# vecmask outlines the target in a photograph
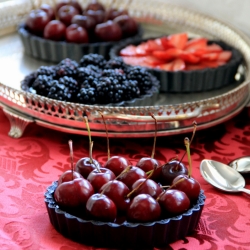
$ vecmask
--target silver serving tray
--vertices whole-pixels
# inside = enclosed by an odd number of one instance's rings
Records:
[[[248,103],[249,91],[250,40],[246,35],[234,28],[213,18],[157,0],[152,1],[136,0],[129,5],[129,10],[142,24],[146,32],[146,36],[150,37],[173,32],[187,32],[193,36],[204,36],[210,39],[223,41],[236,48],[243,54],[245,63],[239,69],[237,81],[231,85],[218,90],[201,93],[179,94],[162,94],[153,106],[129,106],[123,107],[87,105],[62,102],[24,92],[20,88],[20,83],[24,76],[35,70],[42,65],[51,65],[45,62],[37,60],[24,54],[23,47],[15,29],[17,25],[33,6],[24,5],[23,10],[18,6],[0,5],[0,14],[11,10],[14,18],[10,24],[2,28],[0,34],[4,34],[0,39],[0,105],[10,121],[11,126],[9,135],[16,138],[21,137],[27,125],[33,123],[52,129],[69,133],[87,135],[87,130],[84,124],[83,115],[88,116],[92,136],[106,136],[105,128],[101,114],[105,117],[108,127],[110,137],[154,137],[155,125],[152,115],[157,119],[158,123],[157,127],[159,136],[165,136],[193,131],[193,121],[197,121],[199,129],[204,129],[221,123],[231,118],[240,112]],[[124,6],[127,1],[115,1],[118,7]],[[0,18],[0,24],[7,21]]]

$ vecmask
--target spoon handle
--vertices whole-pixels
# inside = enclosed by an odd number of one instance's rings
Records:
[[[241,191],[250,195],[250,190],[245,188],[240,188],[239,191]]]

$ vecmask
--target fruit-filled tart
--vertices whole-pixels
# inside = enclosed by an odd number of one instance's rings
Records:
[[[100,2],[93,0],[89,1],[86,7],[76,0],[60,0],[53,5],[43,4],[36,9],[31,10],[26,19],[18,28],[18,32],[20,36],[27,54],[39,59],[57,63],[67,56],[78,61],[83,54],[94,53],[102,54],[107,59],[109,50],[116,42],[125,40],[128,38],[136,38],[141,37],[142,33],[141,25],[129,14],[127,9],[117,9],[110,6],[105,6]]]
[[[155,38],[141,39],[122,42],[112,48],[110,52],[110,58],[120,56],[127,65],[141,66],[147,68],[161,81],[161,91],[166,92],[181,93],[200,92],[218,89],[236,82],[236,77],[239,66],[243,62],[243,58],[239,50],[222,41],[211,41],[204,37],[189,37],[187,33],[178,33]]]
[[[88,54],[83,56],[79,62],[68,58],[64,59],[56,65],[52,66],[41,66],[35,71],[25,77],[21,83],[22,90],[59,101],[77,103],[91,105],[104,105],[127,106],[132,106],[153,105],[157,99],[160,84],[156,77],[149,72],[145,68],[126,65],[120,58],[114,58],[107,61],[102,55],[94,54]]]

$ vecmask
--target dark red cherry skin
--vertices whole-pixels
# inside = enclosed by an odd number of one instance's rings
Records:
[[[61,21],[57,20],[52,20],[45,26],[44,30],[43,35],[44,38],[56,41],[60,41],[65,39],[66,26]]]
[[[109,20],[113,20],[117,17],[122,15],[126,15],[128,14],[127,10],[120,10],[112,8],[110,8],[110,9],[106,11],[106,19]]]
[[[56,189],[54,193],[54,197],[58,205],[64,207],[68,208],[72,208],[85,207],[86,203],[90,196],[94,194],[94,190],[90,182],[83,178],[77,178],[72,181],[64,182],[59,185]]]
[[[79,13],[83,13],[81,12],[83,11],[81,6],[79,2],[76,0],[61,0],[56,4],[55,8],[56,14],[60,8],[65,5],[70,5],[76,8],[79,12]]]
[[[201,188],[199,182],[193,178],[186,175],[179,175],[173,180],[172,184],[174,189],[180,190],[184,192],[187,195],[191,202],[197,201],[198,197],[200,193]]]
[[[184,164],[183,163],[176,160],[173,160],[169,162],[162,166],[161,171],[162,171],[161,176],[161,184],[166,185],[171,185],[173,181],[173,180],[176,176],[184,174],[185,175],[189,174],[188,173],[188,170]]]
[[[100,168],[100,172],[96,169],[95,169],[88,175],[87,179],[92,185],[95,191],[95,192],[99,192],[100,188],[105,184],[110,181],[115,179],[115,177],[114,173],[110,170],[106,168]]]
[[[75,171],[80,173],[83,177],[87,179],[87,178],[90,173],[91,172],[98,167],[100,168],[101,167],[98,161],[92,159],[92,163],[89,157],[84,157],[79,160],[78,161],[75,165]]]
[[[113,156],[104,164],[104,168],[108,168],[109,169],[117,176],[124,170],[129,166],[132,164],[125,158],[120,156]]]
[[[166,212],[167,214],[176,215],[181,214],[188,210],[190,206],[190,201],[186,194],[183,192],[179,190],[171,189],[169,189],[163,192],[158,200],[159,204],[161,205],[162,211]]]
[[[130,191],[128,187],[122,182],[117,180],[112,180],[102,186],[100,190],[100,193],[102,193],[109,197],[115,204],[119,212],[126,212],[130,203],[130,199],[126,197]]]
[[[58,185],[62,184],[60,183],[71,181],[77,178],[83,178],[82,175],[75,171],[69,170],[65,171],[59,178],[58,181]]]
[[[43,3],[40,7],[41,10],[45,11],[50,19],[51,20],[55,19],[55,15],[54,10],[50,5]]]
[[[104,22],[96,25],[95,30],[95,36],[101,41],[106,41],[104,42],[111,41],[117,41],[121,40],[122,36],[122,31],[119,25],[110,20],[106,21],[108,22]]]
[[[105,12],[101,10],[88,10],[84,13],[87,17],[88,16],[94,19],[96,24],[99,24],[104,22],[105,16]]]
[[[161,172],[160,164],[156,159],[148,157],[143,157],[137,162],[136,167],[138,167],[145,171],[147,173],[152,170],[154,170],[154,172],[152,176],[150,177],[151,179],[159,181],[160,180]]]
[[[137,222],[148,222],[155,221],[159,219],[161,215],[161,208],[159,204],[154,198],[147,194],[139,194],[132,200],[127,212],[127,219],[128,221]]]
[[[82,27],[86,29],[88,31],[93,31],[95,27],[96,23],[94,19],[90,16],[82,15],[78,14],[80,15],[76,15],[72,18],[71,23],[73,24],[77,24]]]
[[[118,15],[113,21],[118,24],[119,24],[122,30],[123,37],[128,37],[136,35],[138,31],[138,25],[134,18],[131,17],[127,15]]]
[[[100,10],[105,11],[105,9],[103,5],[98,1],[94,0],[91,0],[88,5],[87,4],[86,10],[93,10],[95,11]]]
[[[106,195],[97,193],[90,196],[86,204],[86,210],[88,214],[92,217],[97,220],[110,222],[114,222],[116,218],[117,214],[117,209],[115,203],[109,198]]]
[[[134,195],[135,196],[141,194],[148,194],[154,198],[156,199],[162,192],[163,191],[161,187],[154,181],[150,179],[140,178],[142,179],[138,179],[132,186],[132,190],[134,190],[135,188]],[[138,188],[140,189],[136,189],[138,186],[142,183],[144,183]]]
[[[86,29],[82,27],[77,24],[70,24],[66,29],[65,35],[66,37],[66,41],[72,43],[88,43],[89,39],[87,30]]]
[[[45,27],[48,23],[50,20],[50,19],[47,13],[44,11],[40,9],[38,9],[30,11],[26,20],[26,26],[29,31],[34,34],[41,36],[43,35],[43,32]]]
[[[147,178],[147,174],[141,169],[137,167],[133,166],[132,166],[130,170],[121,175],[118,179],[127,185],[129,189],[132,189],[132,185],[139,179],[143,178]]]
[[[70,5],[65,5],[61,7],[58,11],[58,19],[62,22],[67,26],[68,26],[72,23],[71,22],[72,19],[75,15],[80,14],[78,10],[74,7]]]

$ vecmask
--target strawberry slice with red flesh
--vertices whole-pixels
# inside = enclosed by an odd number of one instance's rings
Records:
[[[185,70],[186,66],[184,60],[183,60],[179,58],[174,60],[173,61],[173,65],[172,70],[175,71]]]
[[[144,59],[144,63],[149,65],[150,67],[154,67],[158,65],[164,64],[166,62],[163,60],[161,60],[153,56],[145,56]]]
[[[183,52],[180,49],[172,48],[169,49],[164,51],[154,51],[152,54],[152,55],[161,60],[164,60],[169,61],[179,57],[179,55]]]
[[[165,50],[172,48],[174,48],[175,47],[168,38],[169,37],[164,37],[166,36],[160,38],[162,46],[166,49]]]
[[[209,53],[206,53],[202,55],[201,56],[201,60],[214,61],[218,60],[219,56],[219,53],[217,52],[213,52]]]
[[[218,61],[227,62],[231,59],[232,55],[232,51],[221,51],[219,54],[217,61],[218,59]]]
[[[173,67],[173,61],[163,64],[157,66],[156,68],[167,71],[172,71]]]
[[[205,38],[194,38],[192,39],[187,41],[187,42],[184,48],[185,51],[194,52],[198,50],[202,50],[207,48],[207,44],[208,40]]]
[[[179,56],[179,58],[183,60],[188,63],[191,63],[196,64],[200,61],[200,57],[193,54],[193,53],[186,51],[182,51],[182,52]]]
[[[142,43],[138,45],[137,44],[136,51],[136,55],[139,56],[145,56],[149,54],[147,51],[147,44],[146,43]]]
[[[125,47],[122,49],[121,48],[120,55],[121,56],[134,56],[138,55],[136,53],[136,46],[134,45],[130,45]]]
[[[177,33],[179,34],[175,34],[168,36],[168,39],[170,43],[171,44],[176,48],[181,50],[184,49],[188,40],[188,38],[187,33]]]
[[[152,53],[154,51],[161,51],[165,50],[165,48],[162,44],[161,39],[157,38],[159,39],[149,40],[147,41],[146,44],[145,48],[148,53]]]

